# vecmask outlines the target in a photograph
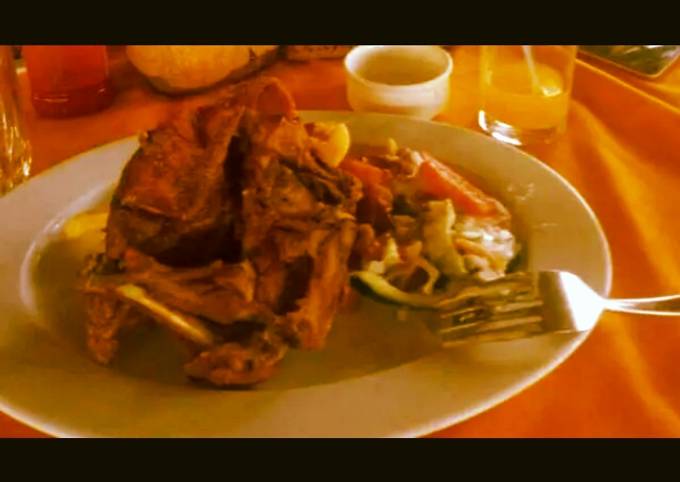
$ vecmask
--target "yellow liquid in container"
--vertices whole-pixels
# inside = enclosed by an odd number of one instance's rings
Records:
[[[481,107],[487,116],[518,129],[534,130],[551,129],[560,126],[565,120],[568,108],[569,92],[564,89],[565,82],[560,72],[544,64],[535,63],[536,77],[533,79],[527,62],[521,59],[514,59],[500,64],[494,65],[492,69],[485,69],[481,81]]]

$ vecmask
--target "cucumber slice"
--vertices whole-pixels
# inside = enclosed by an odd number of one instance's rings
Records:
[[[352,284],[359,292],[368,296],[376,298],[380,301],[403,306],[408,306],[414,308],[434,309],[439,302],[443,300],[443,296],[431,295],[427,295],[416,293],[408,293],[397,288],[391,284],[378,274],[367,271],[358,271],[351,274]]]

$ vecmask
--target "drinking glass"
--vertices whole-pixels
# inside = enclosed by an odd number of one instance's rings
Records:
[[[563,45],[542,45],[536,46],[506,45],[504,46],[482,46],[481,59],[479,124],[482,129],[499,140],[515,145],[523,145],[551,141],[565,129],[577,50],[577,46]]]
[[[0,195],[4,194],[22,182],[29,176],[31,163],[31,152],[30,145],[24,133],[23,121],[19,104],[17,92],[16,70],[11,46],[0,45]]]
[[[23,56],[26,63],[27,73],[31,89],[31,99],[36,113],[46,117],[62,117],[77,116],[96,112],[107,107],[113,102],[114,92],[110,77],[107,50],[105,45],[30,45],[23,48]]]

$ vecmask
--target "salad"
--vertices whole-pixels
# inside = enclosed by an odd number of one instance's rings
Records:
[[[428,153],[398,146],[392,139],[383,146],[354,148],[338,167],[360,179],[364,193],[357,207],[358,236],[350,261],[353,284],[362,291],[367,291],[382,299],[398,304],[424,308],[432,306],[444,296],[474,281],[491,281],[505,276],[520,247],[511,229],[511,215],[505,206],[450,167]]]

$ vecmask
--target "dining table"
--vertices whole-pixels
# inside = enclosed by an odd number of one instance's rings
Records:
[[[600,221],[609,243],[613,264],[612,297],[644,297],[680,293],[680,99],[680,61],[656,79],[646,79],[585,57],[577,58],[567,124],[565,132],[551,143],[521,148],[558,172],[581,193]],[[612,437],[680,437],[680,318],[605,313],[580,348],[553,371],[517,395],[476,416],[426,436],[439,438]],[[38,116],[30,104],[30,90],[25,70],[19,67],[19,93],[25,113],[27,134],[33,149],[32,177],[75,155],[126,136],[137,135],[154,128],[175,109],[201,95],[211,95],[227,87],[219,84],[208,93],[180,96],[165,95],[155,90],[127,59],[124,46],[110,46],[110,75],[117,95],[112,105],[97,113],[73,118],[51,119]],[[278,77],[292,93],[298,109],[351,110],[346,97],[346,77],[342,59],[320,59],[303,62],[279,60],[256,74]],[[480,46],[476,45],[448,46],[454,62],[449,104],[435,120],[479,131],[477,120]],[[0,437],[45,437],[49,436],[0,412]]]

